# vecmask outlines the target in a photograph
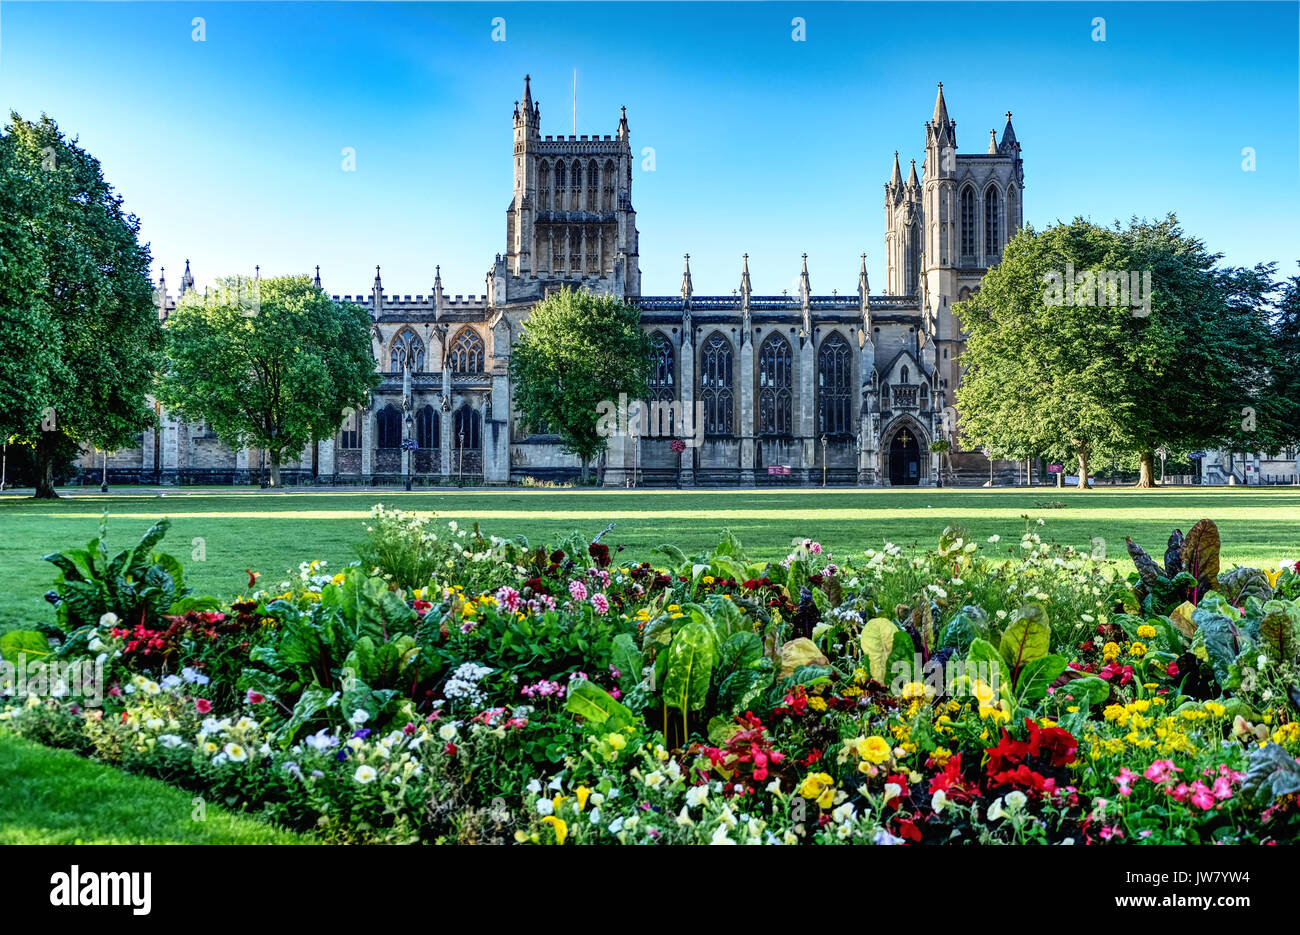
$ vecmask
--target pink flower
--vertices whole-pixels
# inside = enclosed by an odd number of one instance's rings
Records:
[[[619,700],[622,696],[621,690],[617,687],[612,687],[609,692],[612,698]]]
[[[1111,779],[1119,786],[1120,795],[1126,797],[1132,794],[1132,783],[1140,777],[1131,771],[1126,767],[1121,767],[1119,775]]]
[[[1215,798],[1210,789],[1202,782],[1198,780],[1191,787],[1191,802],[1205,811],[1209,811],[1215,807]]]
[[[208,699],[198,698],[195,702],[196,711],[200,714],[206,715],[212,711],[212,704]]]
[[[1172,778],[1172,774],[1182,771],[1170,760],[1155,760],[1144,772],[1144,776],[1149,780],[1158,784],[1163,784]]]
[[[265,702],[265,696],[258,692],[248,688],[246,695],[246,701],[251,704],[259,704]]]
[[[607,613],[609,609],[609,602],[605,594],[601,593],[596,593],[591,598],[591,603],[598,615],[603,615]]]
[[[1179,783],[1176,787],[1169,791],[1170,796],[1176,801],[1181,802],[1185,802],[1191,790],[1189,788],[1186,783]]]
[[[1213,794],[1216,800],[1225,800],[1231,797],[1233,793],[1230,780],[1225,776],[1220,776],[1214,780],[1213,787]]]
[[[522,601],[520,595],[514,588],[507,586],[503,586],[496,591],[495,597],[498,607],[509,613],[515,613],[522,607]]]
[[[569,591],[574,601],[581,602],[586,600],[588,593],[585,584],[580,580],[575,579],[569,583]]]
[[[1123,838],[1125,833],[1117,827],[1118,826],[1103,826],[1100,832],[1100,837],[1104,840],[1109,840],[1113,838]]]

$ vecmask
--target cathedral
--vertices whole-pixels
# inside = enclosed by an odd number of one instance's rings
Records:
[[[604,485],[744,486],[778,484],[889,486],[974,482],[1015,469],[961,448],[952,404],[964,339],[952,305],[969,297],[1022,222],[1023,162],[1009,112],[1000,138],[992,130],[984,152],[960,152],[941,83],[926,133],[920,174],[913,159],[905,178],[897,153],[884,192],[886,277],[884,292],[872,295],[863,255],[856,294],[815,294],[804,255],[797,294],[754,295],[746,256],[739,257],[738,288],[729,296],[696,295],[686,255],[679,294],[642,294],[628,118],[624,108],[614,135],[542,136],[540,111],[527,78],[513,113],[513,190],[506,217],[506,246],[487,273],[482,296],[446,295],[437,269],[430,295],[385,295],[379,266],[369,294],[333,296],[370,310],[373,354],[383,378],[367,407],[350,415],[334,438],[318,442],[282,468],[282,483],[349,484],[499,484],[572,479],[580,467],[554,434],[524,424],[513,411],[508,367],[511,348],[536,303],[565,286],[616,296],[637,306],[654,348],[650,403],[677,403],[684,418],[700,414],[684,452],[668,437],[615,435],[598,468]],[[159,428],[143,433],[138,447],[105,455],[88,451],[80,463],[86,474],[123,482],[209,484],[257,482],[266,460],[259,450],[229,450],[207,427],[175,420],[160,411]],[[177,305],[160,276],[159,314],[164,320]],[[179,295],[195,287],[187,261]],[[942,456],[931,448],[940,440],[951,446]]]

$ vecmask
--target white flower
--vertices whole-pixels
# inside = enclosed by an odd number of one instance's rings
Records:
[[[733,845],[736,843],[728,837],[728,827],[724,824],[720,824],[715,830],[710,841],[710,845]]]
[[[891,834],[884,830],[879,830],[873,838],[873,842],[877,845],[898,845],[904,843],[904,839]]]
[[[354,726],[359,726],[365,723],[369,718],[369,713],[362,709],[356,709],[348,720]]]
[[[946,794],[943,788],[935,791],[932,797],[931,804],[932,809],[936,814],[941,813],[946,804],[947,800]]]
[[[538,800],[536,807],[538,814],[542,816],[548,816],[553,814],[554,808],[552,800],[544,798]]]
[[[159,718],[154,718],[147,720],[145,726],[151,730],[156,731],[162,728],[165,723],[163,719]]]
[[[707,785],[702,784],[691,788],[686,792],[685,799],[689,806],[700,806],[706,801],[708,794],[708,789]]]
[[[988,809],[986,818],[990,821],[995,821],[999,820],[1005,816],[1005,812],[1003,808],[1003,801],[1000,797],[995,799]]]
[[[853,819],[855,814],[855,808],[851,802],[846,802],[832,811],[832,820],[837,824],[843,824]]]
[[[111,611],[103,614],[99,619],[99,625],[105,627],[110,627],[114,626],[118,623],[119,619],[117,615]]]
[[[689,807],[684,805],[675,820],[677,825],[682,826],[692,826],[694,823],[689,814]]]
[[[439,737],[444,741],[449,742],[453,741],[457,735],[457,729],[455,723],[447,723],[440,727],[438,733]],[[536,784],[536,779],[530,784],[529,791],[540,791],[540,785],[537,790],[532,789],[532,785]]]
[[[1027,795],[1022,791],[1018,790],[1014,790],[1005,796],[1005,802],[1008,809],[1012,811],[1017,811],[1025,805],[1027,801]]]
[[[663,774],[656,769],[645,776],[643,782],[649,788],[654,788],[658,786],[663,782],[664,778]]]
[[[224,754],[233,762],[244,762],[248,757],[246,750],[238,744],[233,743],[227,743],[223,749]]]
[[[371,766],[363,764],[357,768],[354,774],[354,780],[361,784],[367,784],[373,781],[377,775],[376,770]]]
[[[562,776],[556,776],[548,785],[549,790],[558,792],[562,790]]]
[[[995,534],[988,537],[987,541],[992,544],[995,544],[1000,541],[1000,535]]]
[[[887,803],[901,794],[902,788],[899,784],[890,782],[885,784],[884,793],[884,801]]]
[[[526,792],[533,794],[539,794],[542,788],[540,783],[537,779],[533,779],[526,785]]]
[[[179,736],[172,734],[165,734],[158,737],[159,742],[166,748],[173,749],[182,745],[184,741]]]

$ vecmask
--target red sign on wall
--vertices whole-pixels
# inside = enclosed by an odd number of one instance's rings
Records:
[[[791,466],[787,465],[769,465],[766,472],[770,475],[791,475]]]

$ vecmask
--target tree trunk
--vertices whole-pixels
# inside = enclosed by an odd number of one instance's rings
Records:
[[[269,455],[269,463],[270,477],[268,486],[272,488],[276,488],[280,487],[280,471],[281,467],[280,460],[281,456],[279,452],[271,452]]]
[[[584,485],[588,484],[590,468],[590,461],[587,457],[583,457],[581,461],[581,483]]]
[[[54,468],[57,432],[51,431],[42,431],[36,446],[37,476],[34,497],[41,499],[54,499],[58,498],[54,485]]]
[[[1154,479],[1154,452],[1147,450],[1143,450],[1140,455],[1140,469],[1139,478],[1136,485],[1139,488],[1151,488],[1156,486]]]
[[[1088,489],[1088,472],[1089,456],[1087,452],[1083,451],[1079,451],[1077,455],[1079,468],[1079,473],[1078,488],[1082,490]]]

